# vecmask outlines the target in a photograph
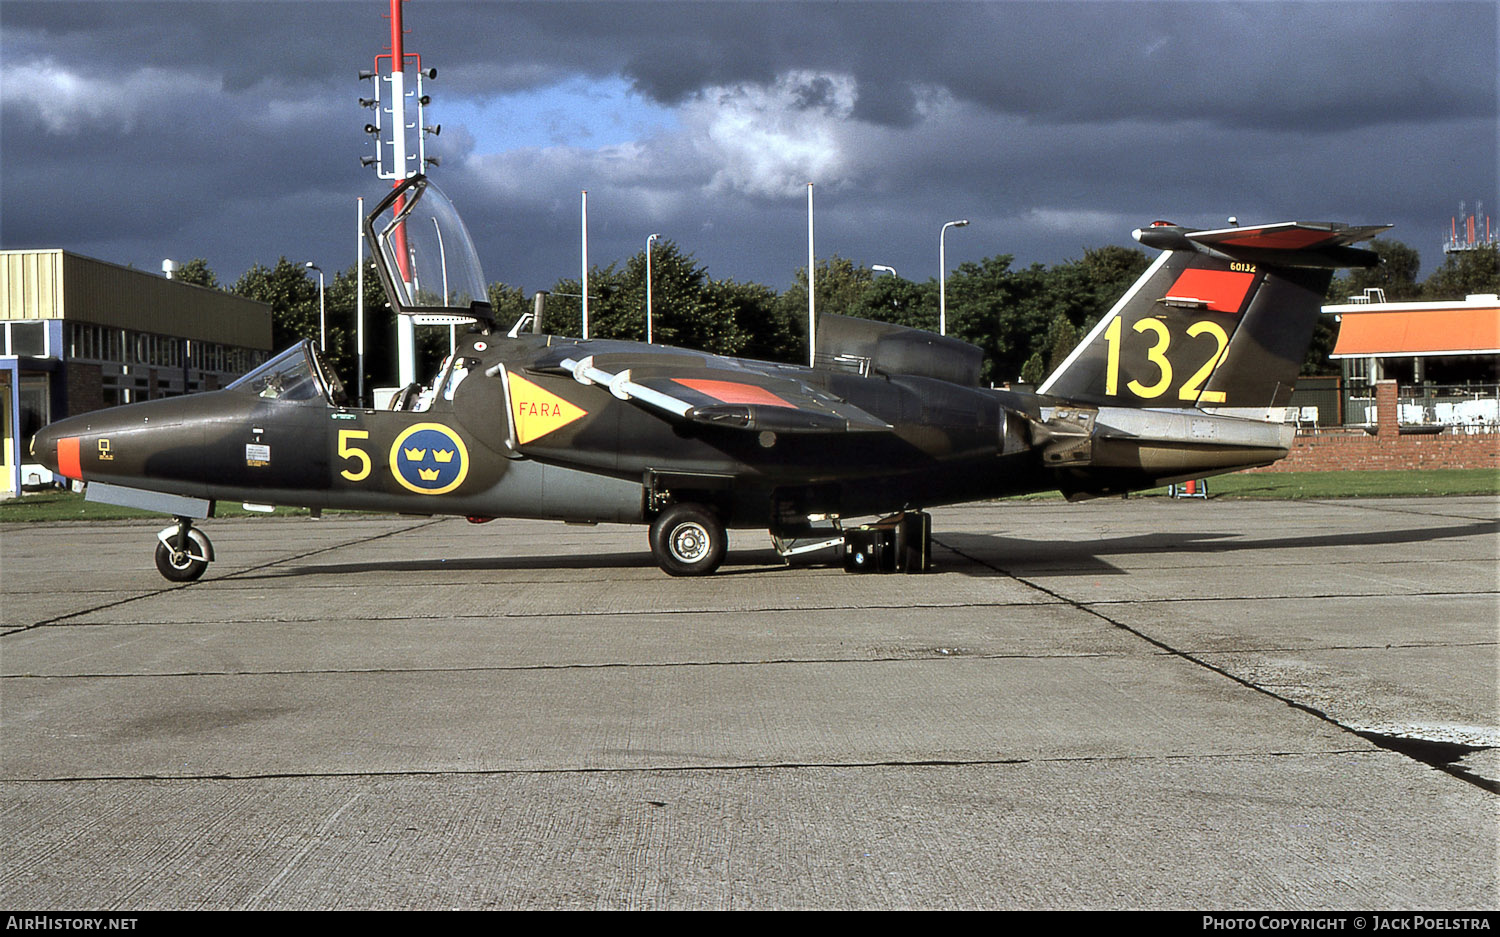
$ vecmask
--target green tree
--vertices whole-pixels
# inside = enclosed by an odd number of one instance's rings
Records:
[[[728,279],[710,281],[707,288],[712,306],[725,314],[732,315],[744,339],[740,354],[750,359],[783,362],[806,362],[805,305],[800,315],[789,314],[789,308],[774,290],[761,284]]]
[[[216,275],[208,265],[206,259],[200,257],[191,260],[179,266],[173,274],[173,279],[181,282],[213,289],[222,289]]]
[[[1049,372],[1043,361],[1040,353],[1036,353],[1030,357],[1020,371],[1020,382],[1034,386],[1040,384],[1046,377]]]
[[[256,264],[244,273],[231,289],[233,293],[268,304],[271,308],[273,349],[283,349],[306,337],[316,342],[320,339],[319,287],[303,265],[293,264],[283,255],[273,268]],[[354,364],[352,333],[353,306],[351,302],[347,310],[331,308],[325,287],[326,354],[331,364],[340,375],[352,375]]]
[[[592,267],[589,274],[589,338],[640,340],[644,338],[644,316],[638,313],[639,323],[631,322],[625,309],[620,308],[616,300],[622,276],[614,263],[605,268]],[[577,278],[561,278],[550,288],[544,316],[544,332],[557,335],[578,336],[583,335],[582,320],[581,284]]]
[[[817,262],[814,273],[816,293],[815,312],[859,316],[865,293],[873,278],[872,271],[844,257],[836,255]],[[778,360],[807,362],[808,278],[807,266],[802,266],[796,271],[792,284],[777,300],[777,315],[784,323],[796,323],[796,332],[801,338],[800,347],[787,349],[787,354]]]
[[[367,399],[374,387],[395,385],[398,376],[397,362],[396,317],[380,284],[372,261],[366,260],[364,280],[364,385]],[[357,328],[358,312],[358,269],[352,265],[345,270],[337,272],[327,286],[326,313],[331,332],[340,335],[340,346],[336,350],[339,354],[332,362],[352,397],[359,385]]]
[[[1428,277],[1422,286],[1422,297],[1431,300],[1461,300],[1472,294],[1500,293],[1500,247],[1490,246],[1446,254],[1444,263]]]
[[[713,315],[734,324],[740,355],[759,360],[787,361],[790,351],[803,343],[803,337],[794,324],[777,314],[777,294],[762,284],[727,280],[709,280],[705,289],[707,304]]]
[[[777,328],[769,313],[775,295],[762,286],[710,280],[704,267],[670,240],[656,243],[652,253],[652,338],[655,343],[731,355],[764,350],[774,343]],[[646,339],[646,260],[644,250],[628,260],[622,270],[615,264],[590,270],[590,337],[642,341]],[[554,334],[581,335],[583,323],[579,280],[562,278],[554,287],[546,311],[545,330]]]
[[[307,275],[306,269],[282,256],[273,267],[256,264],[242,274],[230,290],[234,293],[267,304],[272,308],[272,345],[278,349],[286,347],[303,338],[318,338],[318,283]]]
[[[1067,315],[1060,313],[1055,316],[1050,324],[1045,338],[1046,352],[1046,370],[1049,375],[1058,368],[1078,344],[1079,332]],[[1039,352],[1035,357],[1041,357]]]
[[[1006,254],[976,263],[964,263],[948,278],[948,332],[984,348],[986,355],[984,378],[997,383],[1017,379],[1033,354],[1043,362],[1061,363],[1055,352],[1060,345],[1077,342],[1078,330],[1086,330],[1101,318],[1150,265],[1142,251],[1114,246],[1085,251],[1084,258],[1047,267],[1037,263],[1020,271],[1011,269],[1012,258]],[[1062,330],[1060,319],[1074,327],[1071,335]]]
[[[975,262],[963,262],[949,277],[946,293],[948,334],[979,346],[986,351],[982,379],[998,383],[1018,379],[1023,363],[1039,349],[1033,347],[1043,335],[1052,315],[1037,299],[1044,270],[1040,265],[1019,272],[1011,269],[1013,258],[1009,255],[1002,255]]]
[[[652,247],[651,268],[652,341],[656,343],[706,351],[717,354],[739,355],[746,345],[749,337],[741,330],[733,307],[719,307],[718,300],[733,296],[727,289],[717,294],[711,289],[706,269],[669,239]],[[646,255],[643,250],[628,261],[621,285],[622,301],[632,337],[645,339],[646,303]]]
[[[850,314],[864,318],[937,332],[939,326],[937,285],[935,279],[920,284],[895,276],[882,276],[874,279],[860,296]]]
[[[874,277],[870,268],[838,255],[835,255],[818,263],[815,280],[817,295],[816,309],[839,314],[849,315],[860,304],[865,293],[871,285]],[[804,307],[806,295],[806,272],[804,267],[799,282],[802,288]]]
[[[1150,265],[1151,260],[1142,250],[1113,245],[1086,251],[1081,263],[1089,294],[1081,299],[1083,316],[1072,320],[1080,329],[1089,329],[1102,318],[1140,277]]]
[[[577,279],[558,279],[547,291],[543,319],[543,331],[548,334],[577,337],[582,335],[581,324],[582,320],[579,283]]]
[[[872,271],[844,257],[836,255],[816,262],[815,277],[817,311],[846,315],[858,304],[873,278]],[[799,310],[805,320],[808,303],[807,288],[807,267],[797,268],[792,286],[781,294],[781,301],[791,309]]]
[[[534,300],[527,298],[521,287],[512,287],[500,282],[490,283],[487,290],[488,300],[492,308],[497,327],[506,332],[524,315],[534,312]]]
[[[1418,298],[1423,292],[1416,279],[1421,264],[1420,255],[1416,250],[1399,241],[1376,238],[1365,249],[1373,250],[1380,258],[1379,265],[1369,268],[1353,268],[1347,274],[1334,277],[1326,296],[1331,304],[1347,302],[1350,296],[1362,296],[1367,288],[1378,288],[1383,290],[1387,301],[1404,301]]]
[[[1335,323],[1331,322],[1332,316],[1319,316],[1315,322],[1308,349],[1298,375],[1309,376],[1336,374],[1341,373],[1341,366],[1329,357],[1336,343],[1337,331]]]

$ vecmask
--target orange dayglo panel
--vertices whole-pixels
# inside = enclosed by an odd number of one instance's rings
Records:
[[[1391,312],[1343,313],[1337,341],[1332,357],[1393,356],[1424,354],[1459,354],[1494,353],[1500,350],[1500,308],[1481,309],[1444,309]]]
[[[760,386],[736,382],[701,379],[673,378],[675,382],[695,390],[721,402],[730,404],[770,406],[796,409],[795,404],[789,402]]]

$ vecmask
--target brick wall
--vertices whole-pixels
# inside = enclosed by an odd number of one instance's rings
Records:
[[[103,408],[104,404],[102,368],[98,365],[69,361],[65,366],[66,371],[65,412],[55,412],[51,415],[54,420]]]
[[[1395,381],[1376,382],[1377,431],[1373,436],[1361,428],[1328,429],[1297,435],[1287,459],[1255,471],[1270,472],[1417,469],[1462,469],[1481,468],[1500,469],[1500,434],[1491,433],[1471,435],[1446,429],[1438,434],[1399,434],[1397,385]]]

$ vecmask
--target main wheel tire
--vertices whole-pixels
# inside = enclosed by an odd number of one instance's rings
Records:
[[[712,511],[700,505],[688,503],[673,505],[659,515],[651,525],[650,540],[652,551],[661,569],[672,576],[692,576],[707,575],[715,571],[724,560],[727,544],[727,536],[724,526]]]
[[[171,582],[190,582],[199,579],[207,569],[208,562],[189,554],[196,553],[202,556],[212,556],[211,547],[206,536],[196,529],[188,531],[188,537],[192,542],[187,552],[175,550],[164,543],[158,542],[155,553],[155,563],[162,576]]]

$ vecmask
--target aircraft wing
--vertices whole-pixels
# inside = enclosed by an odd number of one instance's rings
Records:
[[[793,378],[773,375],[741,367],[706,367],[701,358],[691,364],[687,356],[665,356],[662,362],[643,362],[639,355],[592,355],[580,359],[564,358],[557,364],[581,383],[600,385],[616,396],[671,419],[755,432],[808,433],[891,432],[892,425],[864,411]]]

